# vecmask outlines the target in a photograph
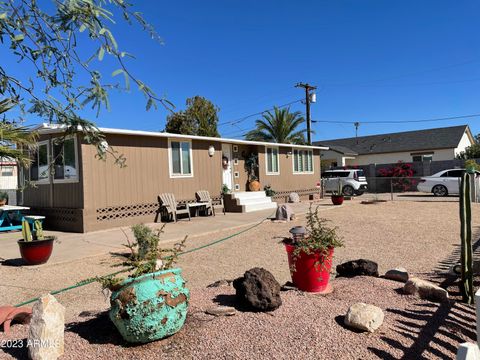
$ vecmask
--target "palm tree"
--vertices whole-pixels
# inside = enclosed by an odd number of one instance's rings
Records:
[[[31,162],[29,151],[36,147],[37,134],[27,127],[18,125],[5,120],[0,122],[0,158],[6,158],[14,160],[24,167],[28,167]],[[0,100],[0,114],[1,114],[6,112],[16,105],[16,101],[9,99]]]
[[[273,142],[280,143],[305,144],[305,135],[306,129],[298,130],[296,129],[306,121],[299,111],[291,113],[289,108],[279,109],[281,108],[274,107],[274,112],[269,111],[263,114],[261,119],[256,120],[256,128],[248,132],[245,136],[246,140],[257,141]]]

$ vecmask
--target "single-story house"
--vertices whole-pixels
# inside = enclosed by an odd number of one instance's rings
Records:
[[[474,143],[474,138],[468,125],[457,126],[376,135],[317,141],[314,145],[327,147],[331,149],[322,152],[322,167],[331,167],[395,163],[399,161],[407,162],[426,161],[452,160],[467,147]]]
[[[246,192],[248,176],[245,167],[245,159],[252,153],[258,154],[258,165],[257,175],[262,186],[269,185],[278,193],[284,195],[294,191],[304,196],[318,191],[317,186],[320,179],[320,150],[328,149],[320,146],[281,144],[210,137],[194,136],[157,132],[101,128],[109,148],[126,157],[126,167],[120,168],[109,154],[105,162],[96,158],[97,151],[95,147],[87,143],[78,135],[68,138],[60,146],[54,140],[64,135],[64,129],[57,125],[43,124],[36,129],[39,134],[38,150],[33,155],[33,165],[19,177],[22,182],[29,181],[35,186],[27,186],[20,196],[19,203],[32,209],[33,213],[45,215],[47,227],[63,231],[84,232],[154,221],[159,208],[158,195],[162,193],[173,193],[178,201],[193,202],[197,190],[208,190],[212,197],[219,197],[224,184],[234,192]]]
[[[4,191],[9,190],[13,190],[17,189],[18,182],[18,178],[17,165],[16,161],[10,158],[2,157],[0,160],[0,190]]]

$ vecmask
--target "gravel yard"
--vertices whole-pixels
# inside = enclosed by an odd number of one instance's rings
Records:
[[[67,307],[66,359],[131,358],[170,358],[174,359],[195,358],[249,359],[270,358],[326,359],[415,358],[446,358],[454,356],[458,343],[474,338],[474,312],[472,308],[456,303],[441,306],[401,295],[398,290],[402,285],[388,280],[371,278],[337,279],[333,281],[334,292],[328,296],[308,295],[294,291],[282,292],[283,305],[271,314],[242,313],[226,318],[216,318],[203,314],[202,310],[216,302],[227,303],[232,299],[233,290],[230,286],[206,290],[205,286],[219,279],[232,279],[242,275],[245,270],[255,266],[266,268],[282,283],[290,279],[285,249],[278,243],[291,226],[304,223],[304,217],[290,223],[266,222],[247,232],[210,247],[181,256],[179,264],[192,290],[190,314],[182,331],[168,339],[137,347],[125,347],[109,320],[101,314],[109,308],[109,302],[96,283],[55,296]],[[338,227],[346,246],[336,250],[334,264],[348,260],[365,258],[378,262],[380,274],[396,266],[404,266],[412,274],[442,282],[443,278],[434,275],[444,271],[459,245],[458,202],[395,201],[364,206],[355,199],[342,207],[322,206],[322,215]],[[1,304],[15,304],[50,290],[73,284],[83,279],[116,271],[110,267],[116,259],[107,255],[70,263],[33,268],[1,266],[0,288]],[[357,301],[378,305],[385,311],[384,325],[374,334],[359,334],[346,329],[340,324],[348,306]],[[187,251],[235,233],[237,230],[196,237],[188,241]],[[4,349],[4,353],[0,352],[0,358],[22,357],[25,353],[20,349]],[[479,233],[480,207],[476,203],[473,207],[474,233]],[[13,327],[12,337],[25,338],[27,328],[19,325]],[[0,332],[0,340],[6,338]]]

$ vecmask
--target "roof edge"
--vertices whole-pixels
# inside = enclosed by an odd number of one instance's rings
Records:
[[[226,143],[269,146],[276,146],[298,148],[304,148],[320,150],[329,150],[330,147],[310,145],[304,145],[281,143],[275,143],[256,141],[243,140],[235,139],[199,136],[195,135],[187,135],[162,132],[157,132],[138,130],[133,130],[110,128],[97,128],[102,132],[106,134],[123,135],[150,136],[155,137],[189,139],[209,141],[214,141]],[[50,134],[61,133],[66,126],[64,125],[43,123],[33,128],[32,130],[36,131],[40,134]],[[79,126],[78,131],[82,130]]]

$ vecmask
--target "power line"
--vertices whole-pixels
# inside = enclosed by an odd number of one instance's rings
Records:
[[[474,114],[458,116],[447,117],[439,118],[426,119],[414,120],[407,120],[385,121],[344,121],[322,120],[312,120],[313,123],[328,123],[349,124],[353,124],[357,123],[364,124],[389,124],[412,123],[429,122],[442,121],[460,119],[467,118],[480,117],[480,113],[478,114]]]
[[[242,122],[254,116],[261,115],[265,113],[266,112],[274,110],[274,108],[269,108],[271,109],[263,110],[263,111],[252,114],[236,119],[219,123],[218,125],[220,126],[228,124],[237,124]],[[281,108],[291,105],[295,103],[301,102],[304,99],[298,99],[296,100],[276,107]]]

